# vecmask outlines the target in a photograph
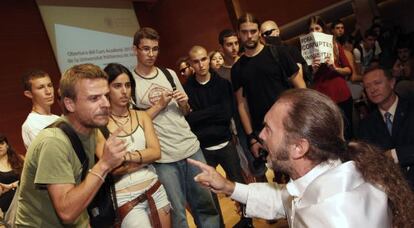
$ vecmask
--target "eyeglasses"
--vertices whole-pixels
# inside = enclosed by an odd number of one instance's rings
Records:
[[[264,37],[270,36],[272,32],[276,30],[277,29],[271,29],[269,30],[268,30],[262,33],[261,35]]]
[[[156,53],[159,52],[159,47],[157,46],[150,48],[152,47],[145,46],[144,47],[140,48],[142,47],[138,47],[136,48],[140,50],[144,53],[147,54],[151,52],[152,50],[152,53]]]
[[[190,66],[187,66],[179,70],[180,72],[180,74],[184,74],[185,72],[189,67]]]

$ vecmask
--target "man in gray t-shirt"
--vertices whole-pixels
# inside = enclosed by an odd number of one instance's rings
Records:
[[[172,223],[173,227],[188,227],[185,210],[186,202],[190,206],[195,222],[198,227],[220,227],[220,216],[215,206],[210,192],[196,184],[193,178],[201,171],[198,168],[188,165],[186,159],[190,158],[205,162],[197,137],[192,133],[189,126],[184,117],[191,111],[188,101],[188,97],[184,91],[175,73],[171,70],[167,69],[171,75],[177,89],[173,89],[172,85],[167,78],[161,69],[155,66],[155,62],[159,52],[159,34],[152,28],[144,27],[137,31],[134,37],[133,49],[137,57],[137,65],[134,70],[133,74],[136,84],[136,105],[140,108],[147,109],[147,112],[153,120],[153,123],[160,141],[161,149],[161,158],[156,162],[155,166],[159,179],[164,186],[172,206]]]

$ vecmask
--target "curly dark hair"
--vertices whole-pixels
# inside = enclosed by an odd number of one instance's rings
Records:
[[[7,137],[1,133],[0,134],[0,143],[6,143],[8,146],[7,154],[8,162],[10,165],[13,171],[14,172],[19,175],[21,174],[23,166],[23,160],[15,151],[8,142]]]
[[[414,227],[414,195],[403,175],[399,167],[378,148],[367,143],[358,141],[350,142],[349,144],[347,152],[349,159],[353,160],[365,180],[379,187],[387,194],[389,201],[389,205],[393,215],[393,226],[399,228],[408,227]]]
[[[304,157],[316,164],[332,159],[339,159],[343,162],[350,161],[354,161],[358,170],[366,181],[381,189],[387,194],[389,201],[389,206],[392,212],[393,217],[392,221],[394,227],[414,227],[414,195],[403,175],[399,167],[379,149],[367,143],[359,141],[345,142],[343,135],[343,121],[340,110],[334,102],[328,97],[314,90],[308,89],[295,89],[284,92],[280,97],[278,102],[286,102],[290,104],[289,109],[283,123],[287,140],[291,140],[301,138],[307,139],[311,147]]]

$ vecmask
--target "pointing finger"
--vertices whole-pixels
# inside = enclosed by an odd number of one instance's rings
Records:
[[[195,166],[199,168],[203,171],[210,171],[212,167],[209,166],[199,161],[189,158],[187,158],[187,162],[190,164]]]

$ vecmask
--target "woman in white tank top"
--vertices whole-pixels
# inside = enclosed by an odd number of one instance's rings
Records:
[[[115,185],[118,208],[118,213],[122,223],[121,228],[134,227],[156,227],[170,227],[170,205],[164,188],[159,182],[154,167],[150,164],[159,159],[161,155],[159,142],[154,130],[150,117],[143,111],[130,110],[131,92],[135,90],[135,82],[130,71],[120,64],[110,63],[104,70],[108,75],[109,88],[110,88],[109,98],[111,106],[111,114],[107,127],[110,133],[121,127],[121,133],[117,136],[126,142],[128,152],[124,158],[124,163],[119,167],[112,171],[116,179]],[[104,139],[102,134],[99,133],[97,147],[97,156],[103,151],[103,146]]]

